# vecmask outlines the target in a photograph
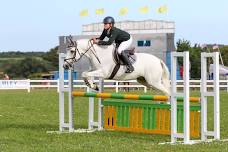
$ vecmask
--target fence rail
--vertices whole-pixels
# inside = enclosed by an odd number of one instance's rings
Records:
[[[32,80],[26,79],[28,80],[0,80],[0,90],[17,89],[24,89],[28,90],[29,93],[31,89],[42,88],[56,88],[58,92],[59,88],[58,89],[59,80]],[[109,80],[105,80],[104,83],[104,88],[111,88],[115,89],[115,92],[119,92],[119,90],[124,89],[132,89],[137,90],[141,89],[145,91],[143,92],[147,92],[148,88],[140,84],[135,80],[127,81],[121,81]],[[73,83],[74,88],[88,89],[87,88],[87,86],[85,85],[83,80],[74,80]],[[200,80],[190,80],[190,88],[193,89],[200,89]],[[223,89],[227,91],[228,93],[228,80],[220,80],[220,89]],[[178,80],[177,83],[177,87],[181,89],[182,87],[183,89],[183,82],[182,80]],[[207,83],[207,87],[209,88],[213,87],[213,82],[210,80],[208,80]],[[64,82],[66,89],[68,86],[68,80],[65,80]],[[98,80],[93,80],[96,82],[98,82]]]

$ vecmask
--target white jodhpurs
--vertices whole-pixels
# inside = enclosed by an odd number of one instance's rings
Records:
[[[118,48],[118,54],[121,54],[121,52],[128,49],[131,45],[133,40],[132,41],[132,36],[130,36],[130,39],[121,43]]]

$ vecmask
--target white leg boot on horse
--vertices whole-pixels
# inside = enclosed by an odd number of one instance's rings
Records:
[[[93,78],[96,77],[103,78],[103,75],[101,70],[96,70],[94,71],[88,72],[86,71],[82,73],[82,78],[83,78],[86,85],[90,88],[96,91],[99,91],[99,88],[97,84],[95,82],[94,84]]]

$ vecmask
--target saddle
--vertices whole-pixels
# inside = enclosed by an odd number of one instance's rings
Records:
[[[118,47],[116,47],[113,52],[113,57],[116,64],[125,65],[123,61],[121,60],[121,56],[119,55],[117,49],[118,51]],[[135,58],[135,54],[134,56],[135,51],[135,47],[132,47],[130,48],[126,50],[124,50],[128,52],[128,57],[132,64],[133,63],[134,63],[136,59]]]
[[[114,75],[115,76],[119,69],[121,65],[125,65],[123,61],[121,60],[121,56],[119,55],[117,49],[118,51],[118,46],[116,46],[113,52],[113,57],[114,61],[116,64],[109,78],[107,79],[113,79]],[[131,47],[133,48],[130,48],[124,51],[128,51],[128,57],[131,63],[133,64],[136,60],[135,51],[135,47]]]

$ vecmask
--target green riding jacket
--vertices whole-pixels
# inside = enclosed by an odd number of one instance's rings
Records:
[[[118,45],[124,41],[126,41],[130,39],[130,34],[122,30],[115,27],[112,27],[110,30],[110,31],[104,29],[101,35],[98,39],[99,39],[98,45],[110,45],[115,41],[116,44]],[[109,39],[108,41],[104,41],[102,40],[106,37],[110,38]]]

